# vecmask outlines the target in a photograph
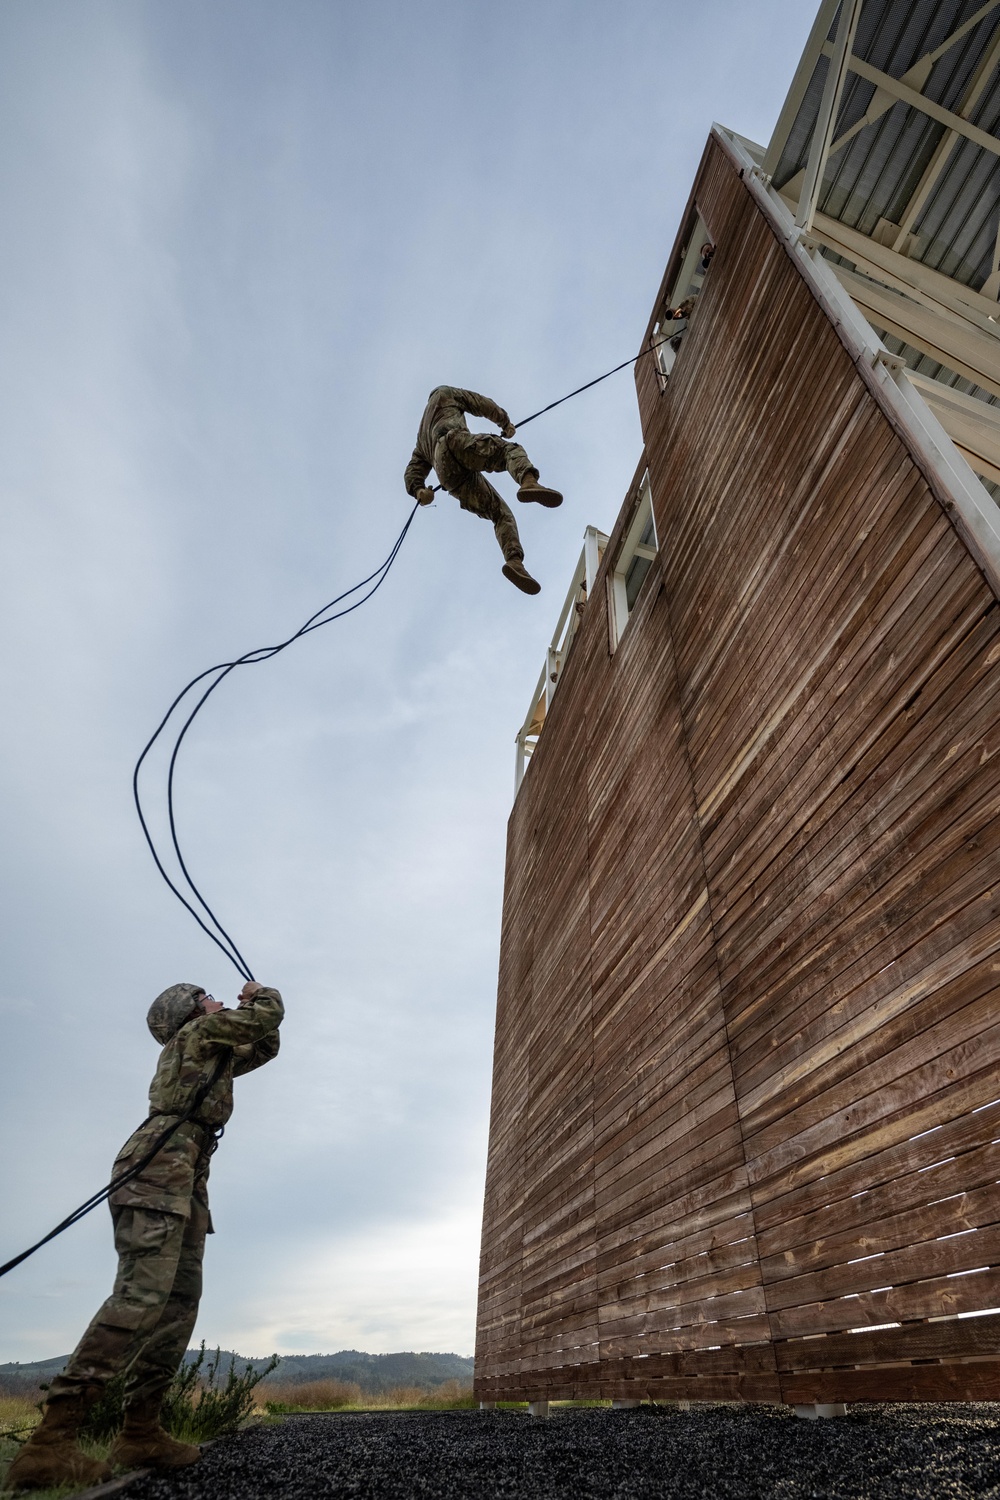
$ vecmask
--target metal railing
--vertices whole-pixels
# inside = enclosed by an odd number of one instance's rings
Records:
[[[587,602],[591,597],[608,537],[596,527],[588,526],[584,533],[584,545],[554,631],[526,718],[516,736],[515,795],[519,788],[528,763],[536,745]]]

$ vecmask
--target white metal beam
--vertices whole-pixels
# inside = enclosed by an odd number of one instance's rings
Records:
[[[877,88],[866,113],[834,140],[830,148],[831,156],[838,152],[866,127],[879,119],[890,109],[897,100],[884,89]],[[925,65],[925,59],[919,59],[902,77],[900,81],[921,92],[931,67]],[[801,171],[783,187],[786,194],[791,189],[797,190],[803,175]],[[829,48],[821,48],[821,55],[829,55]]]
[[[829,65],[817,118],[814,127],[795,220],[798,226],[807,230],[811,224],[820,185],[833,138],[833,131],[842,95],[863,0],[843,0],[836,37],[831,52]],[[826,53],[828,44],[821,50]]]
[[[949,128],[939,142],[918,184],[898,221],[899,231],[892,245],[893,250],[901,251],[911,230],[947,163],[953,149],[960,139],[956,131]],[[958,108],[959,115],[967,120],[975,109],[1000,59],[1000,27],[982,57]]]
[[[837,220],[817,212],[813,220],[812,235],[861,268],[892,286],[897,286],[926,305],[950,311],[970,321],[985,332],[1000,332],[996,319],[1000,313],[996,302],[984,293],[967,286],[920,262],[906,257]]]
[[[1000,0],[990,0],[982,6],[936,48],[925,54],[902,75],[900,82],[922,94],[935,62],[990,13],[1000,9]],[[867,126],[883,116],[896,102],[897,96],[880,86],[873,96],[866,114],[833,142],[830,148],[831,156],[836,153]],[[788,196],[793,197],[799,192],[802,176],[801,170],[781,190]],[[817,49],[816,56],[831,53],[825,38]],[[963,108],[958,112],[964,116],[972,111]],[[801,106],[804,89],[796,107]]]
[[[1000,407],[968,395],[931,378],[908,370],[907,377],[925,399],[944,428],[975,471],[996,483],[1000,483]]]
[[[951,370],[1000,397],[1000,340],[956,319],[934,311],[841,266],[831,266],[834,274],[855,303],[875,326],[893,334]]]
[[[863,59],[853,55],[847,60],[849,70],[882,88],[888,93],[932,118],[995,155],[1000,155],[1000,140],[932,100],[907,84],[879,70]],[[828,43],[821,49],[824,55],[831,56],[834,50]]]

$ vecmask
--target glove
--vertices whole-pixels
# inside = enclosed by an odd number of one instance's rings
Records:
[[[428,505],[433,501],[435,492],[433,489],[425,487],[417,491],[415,498],[420,505],[424,506]]]
[[[508,418],[500,430],[501,436],[505,439],[511,439],[514,435],[516,430],[513,423]]]

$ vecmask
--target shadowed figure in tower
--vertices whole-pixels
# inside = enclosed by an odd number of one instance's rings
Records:
[[[510,441],[516,431],[506,411],[489,398],[461,388],[442,386],[432,391],[419,426],[417,442],[403,479],[408,493],[421,504],[430,504],[434,493],[425,483],[433,467],[443,489],[458,499],[462,508],[492,522],[504,557],[503,574],[526,594],[538,594],[541,585],[524,568],[524,556],[514,515],[483,473],[507,471],[517,481],[519,502],[535,502],[552,509],[562,504],[562,493],[540,485],[538,472],[521,445]],[[500,428],[500,435],[470,432],[465,419],[466,413],[490,420]]]

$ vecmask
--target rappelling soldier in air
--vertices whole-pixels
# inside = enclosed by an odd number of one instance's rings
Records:
[[[110,1478],[110,1466],[88,1457],[77,1444],[86,1415],[113,1376],[125,1370],[125,1425],[109,1455],[110,1465],[178,1467],[198,1461],[200,1448],[174,1440],[159,1424],[161,1402],[189,1344],[200,1301],[205,1235],[212,1232],[207,1192],[210,1156],[233,1110],[233,1078],[256,1069],[276,1057],[284,1011],[279,991],[249,981],[242,989],[237,1010],[227,1010],[196,984],[176,984],[162,993],[149,1010],[146,1023],[162,1050],[149,1093],[150,1116],[125,1144],[114,1163],[112,1182],[141,1161],[163,1134],[203,1094],[195,1115],[183,1123],[140,1173],[109,1195],[119,1262],[113,1292],[95,1316],[64,1370],[49,1386],[42,1422],[10,1466],[5,1484],[13,1490],[42,1489],[64,1484],[93,1485]]]
[[[504,559],[503,575],[526,594],[538,594],[541,585],[524,568],[524,556],[514,515],[483,473],[508,471],[518,484],[518,499],[522,502],[534,502],[550,508],[561,505],[563,494],[539,484],[539,475],[522,446],[509,440],[516,431],[506,411],[489,398],[468,390],[441,385],[431,393],[419,427],[416,447],[405,471],[404,482],[408,493],[424,506],[432,501],[434,492],[425,483],[433,467],[443,489],[458,499],[462,508],[492,522]],[[469,432],[465,419],[467,413],[490,420],[500,428],[501,435]]]

